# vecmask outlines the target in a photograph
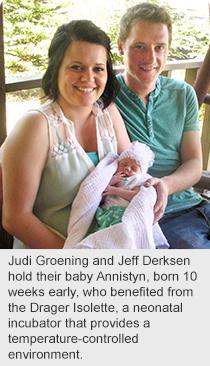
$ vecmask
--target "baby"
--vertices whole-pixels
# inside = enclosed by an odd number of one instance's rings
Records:
[[[162,248],[167,249],[169,246],[158,224],[153,225],[154,215],[153,209],[156,201],[156,192],[154,187],[144,187],[143,183],[150,177],[147,173],[148,169],[154,163],[154,154],[147,145],[137,142],[133,142],[129,150],[124,151],[120,156],[110,153],[103,159],[99,163],[81,185],[78,193],[73,203],[68,228],[68,235],[63,249],[151,249]],[[97,224],[94,231],[92,231],[92,225],[94,217],[96,217]]]
[[[119,157],[117,170],[110,181],[109,184],[102,194],[103,199],[100,206],[97,210],[96,217],[97,224],[95,230],[96,231],[100,230],[120,222],[127,206],[133,198],[139,191],[142,183],[146,180],[145,175],[154,162],[154,155],[149,147],[137,141],[131,144],[131,149],[124,151]]]

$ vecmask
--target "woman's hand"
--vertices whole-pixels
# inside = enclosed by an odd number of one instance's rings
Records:
[[[154,207],[154,223],[152,224],[155,224],[161,219],[164,214],[166,206],[167,206],[168,198],[168,189],[163,179],[155,178],[150,178],[143,184],[145,187],[149,187],[153,186],[156,190],[157,194],[157,199],[156,203]]]

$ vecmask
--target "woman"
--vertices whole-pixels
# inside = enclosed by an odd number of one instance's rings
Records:
[[[110,51],[110,41],[107,35],[90,21],[84,20],[76,20],[58,28],[51,43],[49,50],[49,64],[43,79],[43,89],[49,101],[38,109],[27,112],[19,121],[5,142],[2,155],[3,173],[3,227],[20,241],[14,248],[21,247],[20,242],[31,248],[62,248],[65,240],[71,205],[81,183],[99,161],[109,152],[119,153],[128,148],[130,143],[122,118],[112,102],[118,90],[118,85],[112,69]]]

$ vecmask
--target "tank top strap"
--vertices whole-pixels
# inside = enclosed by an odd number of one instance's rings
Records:
[[[48,101],[35,110],[38,111],[44,115],[47,121],[48,125],[49,149],[49,154],[48,158],[59,157],[67,153],[73,149],[73,142],[71,137],[72,133],[71,129],[63,116],[59,106],[56,102]],[[59,130],[62,131],[62,135],[66,137],[62,140]]]

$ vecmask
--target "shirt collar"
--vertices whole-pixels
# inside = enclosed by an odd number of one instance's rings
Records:
[[[160,76],[158,76],[156,84],[156,87],[150,94],[151,97],[157,97],[160,93],[161,89],[161,85]]]
[[[131,91],[126,85],[122,77],[122,75],[121,73],[119,77],[121,84],[122,90],[123,90],[133,99],[138,99],[139,97],[139,96]],[[160,93],[161,89],[161,85],[160,76],[158,76],[155,89],[150,93],[150,96],[153,97],[157,97]]]

